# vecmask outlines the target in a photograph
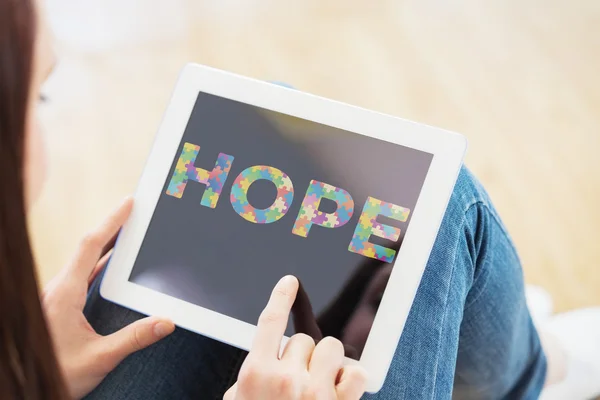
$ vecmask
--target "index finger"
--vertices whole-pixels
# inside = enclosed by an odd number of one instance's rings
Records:
[[[310,300],[300,281],[296,297],[296,298],[292,307],[292,314],[296,333],[304,333],[312,337],[317,342],[321,340],[323,336],[315,318]]]
[[[257,330],[250,354],[262,357],[277,359],[279,355],[280,346],[288,323],[288,318],[298,290],[298,280],[292,276],[284,276],[276,285],[272,292],[271,296],[267,305],[261,314],[258,321]]]

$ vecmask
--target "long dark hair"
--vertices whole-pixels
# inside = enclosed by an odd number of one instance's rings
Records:
[[[0,0],[0,399],[63,399],[67,397],[41,307],[34,263],[27,229],[24,176],[26,119],[33,71],[36,30],[36,10],[32,0]]]

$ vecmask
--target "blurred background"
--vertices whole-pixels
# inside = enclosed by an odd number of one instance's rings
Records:
[[[125,195],[133,193],[180,68],[187,62],[200,63],[260,79],[283,81],[309,92],[466,134],[471,144],[466,162],[488,189],[521,254],[527,282],[538,284],[552,292],[558,310],[600,304],[600,13],[599,0],[491,0],[487,1],[407,0],[371,1],[325,0],[283,1],[269,0],[45,0],[60,59],[56,71],[44,89],[49,101],[40,106],[50,155],[49,181],[32,217],[33,239],[42,281],[46,282],[69,260],[83,234],[96,226]]]

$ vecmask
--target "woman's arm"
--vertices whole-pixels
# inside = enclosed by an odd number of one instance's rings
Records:
[[[132,211],[133,199],[128,199],[107,218],[102,225],[83,240],[72,263],[62,270],[56,278],[49,283],[41,298],[59,361],[71,395],[75,398],[81,398],[93,390],[125,357],[154,343],[173,332],[174,326],[171,321],[155,317],[141,319],[108,336],[102,336],[96,333],[83,314],[83,309],[90,284],[106,264],[107,254],[114,245],[114,239]],[[299,284],[296,278],[289,276],[283,278],[276,286],[270,299],[259,320],[257,334],[251,351],[243,365],[237,382],[225,395],[226,400],[283,399],[302,399],[311,394],[312,398],[349,400],[358,399],[364,392],[366,380],[364,370],[355,366],[343,366],[344,348],[339,340],[329,337],[316,344],[312,338],[304,334],[297,334],[291,338],[280,357],[279,352],[291,309],[297,294]]]
[[[75,398],[81,398],[90,392],[127,356],[152,344],[173,332],[174,326],[171,321],[155,317],[150,317],[139,320],[108,336],[102,336],[96,333],[84,316],[83,311],[89,286],[96,276],[106,264],[107,257],[103,257],[114,247],[114,239],[130,214],[134,201],[129,197],[96,230],[87,235],[81,243],[73,261],[56,276],[47,286],[42,296],[42,302],[59,362],[71,396]]]

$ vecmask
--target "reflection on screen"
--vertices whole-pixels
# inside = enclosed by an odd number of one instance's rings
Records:
[[[432,159],[431,154],[200,92],[130,276],[130,281],[249,323],[255,324],[276,282],[284,275],[293,274],[299,278],[301,287],[286,334],[303,332],[315,337],[333,336],[343,341],[348,357],[359,358],[367,338]]]

